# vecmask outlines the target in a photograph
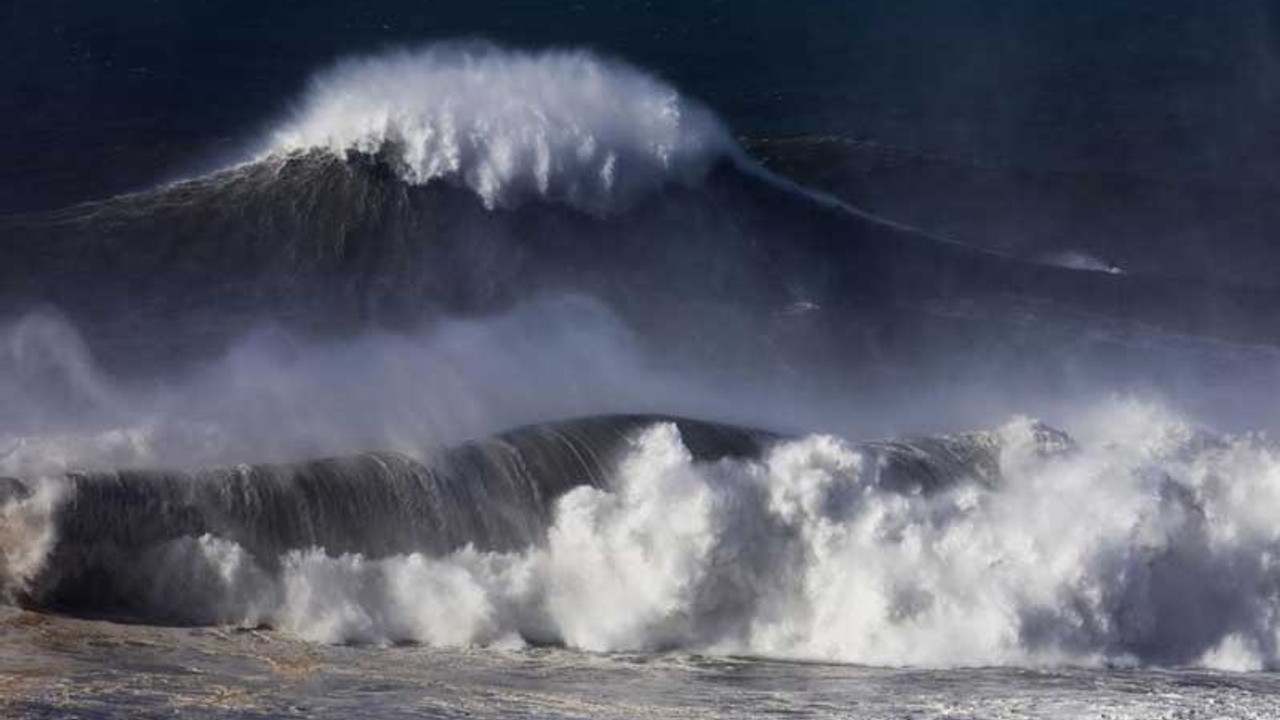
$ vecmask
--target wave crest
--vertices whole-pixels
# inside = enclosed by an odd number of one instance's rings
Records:
[[[661,81],[633,67],[580,50],[531,52],[509,50],[486,44],[440,44],[421,49],[346,60],[314,79],[298,113],[275,132],[267,154],[283,154],[312,149],[376,155],[390,162],[407,182],[421,184],[441,179],[474,190],[490,209],[511,207],[531,198],[552,199],[599,215],[627,205],[669,182],[697,183],[718,159],[740,152],[716,115]]]

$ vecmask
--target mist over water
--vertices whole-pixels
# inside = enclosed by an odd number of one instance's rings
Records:
[[[37,477],[74,470],[153,467],[184,468],[244,462],[288,461],[369,450],[392,450],[419,456],[433,448],[532,422],[620,410],[641,411],[693,405],[694,389],[649,367],[636,346],[634,334],[602,305],[584,297],[557,297],[536,301],[492,318],[447,320],[413,334],[368,331],[346,340],[323,342],[299,338],[277,327],[265,326],[244,337],[226,353],[189,372],[143,381],[116,378],[98,367],[73,326],[56,314],[29,315],[0,330],[0,391],[10,412],[0,422],[0,476]]]

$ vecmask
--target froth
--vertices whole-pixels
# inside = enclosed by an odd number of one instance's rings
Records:
[[[447,44],[348,60],[316,78],[295,116],[276,131],[269,152],[282,153],[318,148],[342,155],[351,152],[378,155],[393,164],[405,180],[417,184],[441,179],[474,190],[489,208],[510,207],[532,198],[553,200],[595,213],[605,213],[628,204],[670,182],[696,183],[719,157],[737,152],[735,144],[713,113],[653,77],[624,64],[581,51],[518,52],[484,44]]]
[[[373,560],[353,555],[333,557],[318,549],[289,555],[271,621],[306,638],[328,642],[421,642],[436,645],[489,645],[528,641],[604,651],[680,649],[891,665],[1198,664],[1228,669],[1275,668],[1280,661],[1276,620],[1280,609],[1276,564],[1280,536],[1273,521],[1280,509],[1280,463],[1264,438],[1206,436],[1159,409],[1119,402],[1096,412],[1079,446],[1046,453],[1037,425],[1018,419],[996,431],[1002,451],[1000,481],[960,481],[934,492],[894,492],[877,485],[875,463],[855,446],[825,435],[782,443],[758,461],[694,462],[672,425],[658,425],[638,438],[611,491],[583,486],[562,498],[545,543],[518,553],[485,553],[469,548],[441,558],[412,555]]]

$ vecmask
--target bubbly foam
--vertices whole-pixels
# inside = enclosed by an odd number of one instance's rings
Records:
[[[407,182],[420,183],[442,180],[474,190],[489,208],[510,208],[534,197],[556,201],[595,213],[605,213],[628,204],[670,182],[697,183],[719,158],[739,152],[719,120],[708,110],[661,81],[630,66],[583,51],[521,52],[484,44],[443,44],[345,61],[315,79],[297,114],[275,132],[269,153],[322,149],[342,156],[350,152],[378,155],[391,162]]]

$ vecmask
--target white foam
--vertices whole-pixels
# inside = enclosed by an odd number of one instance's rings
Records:
[[[602,651],[681,649],[894,665],[919,666],[1131,663],[1202,664],[1225,669],[1277,667],[1280,533],[1280,464],[1271,445],[1257,437],[1205,438],[1161,411],[1119,403],[1098,411],[1092,434],[1122,441],[1084,444],[1078,452],[1052,456],[1034,451],[1030,423],[1019,419],[999,430],[1005,444],[1002,487],[965,482],[935,495],[897,495],[876,489],[861,454],[837,438],[818,436],[782,444],[760,462],[694,463],[671,425],[658,426],[640,437],[612,492],[582,487],[562,499],[546,544],[521,553],[487,554],[468,549],[445,558],[399,557],[377,561],[312,552],[290,560],[281,625],[306,637],[330,642],[407,640],[442,645],[510,644],[513,637]]]
[[[54,511],[63,494],[64,487],[56,481],[38,481],[29,496],[0,502],[0,601],[10,602],[23,592],[44,566],[55,541],[55,531],[52,520]]]
[[[531,198],[546,198],[599,214],[624,206],[670,182],[697,183],[720,157],[737,153],[736,144],[713,113],[661,81],[630,66],[580,50],[525,52],[474,43],[444,44],[347,60],[315,78],[295,115],[276,130],[267,152],[279,154],[319,148],[342,156],[351,151],[390,157],[406,180],[415,184],[442,180],[474,190],[490,208],[515,206]]]

